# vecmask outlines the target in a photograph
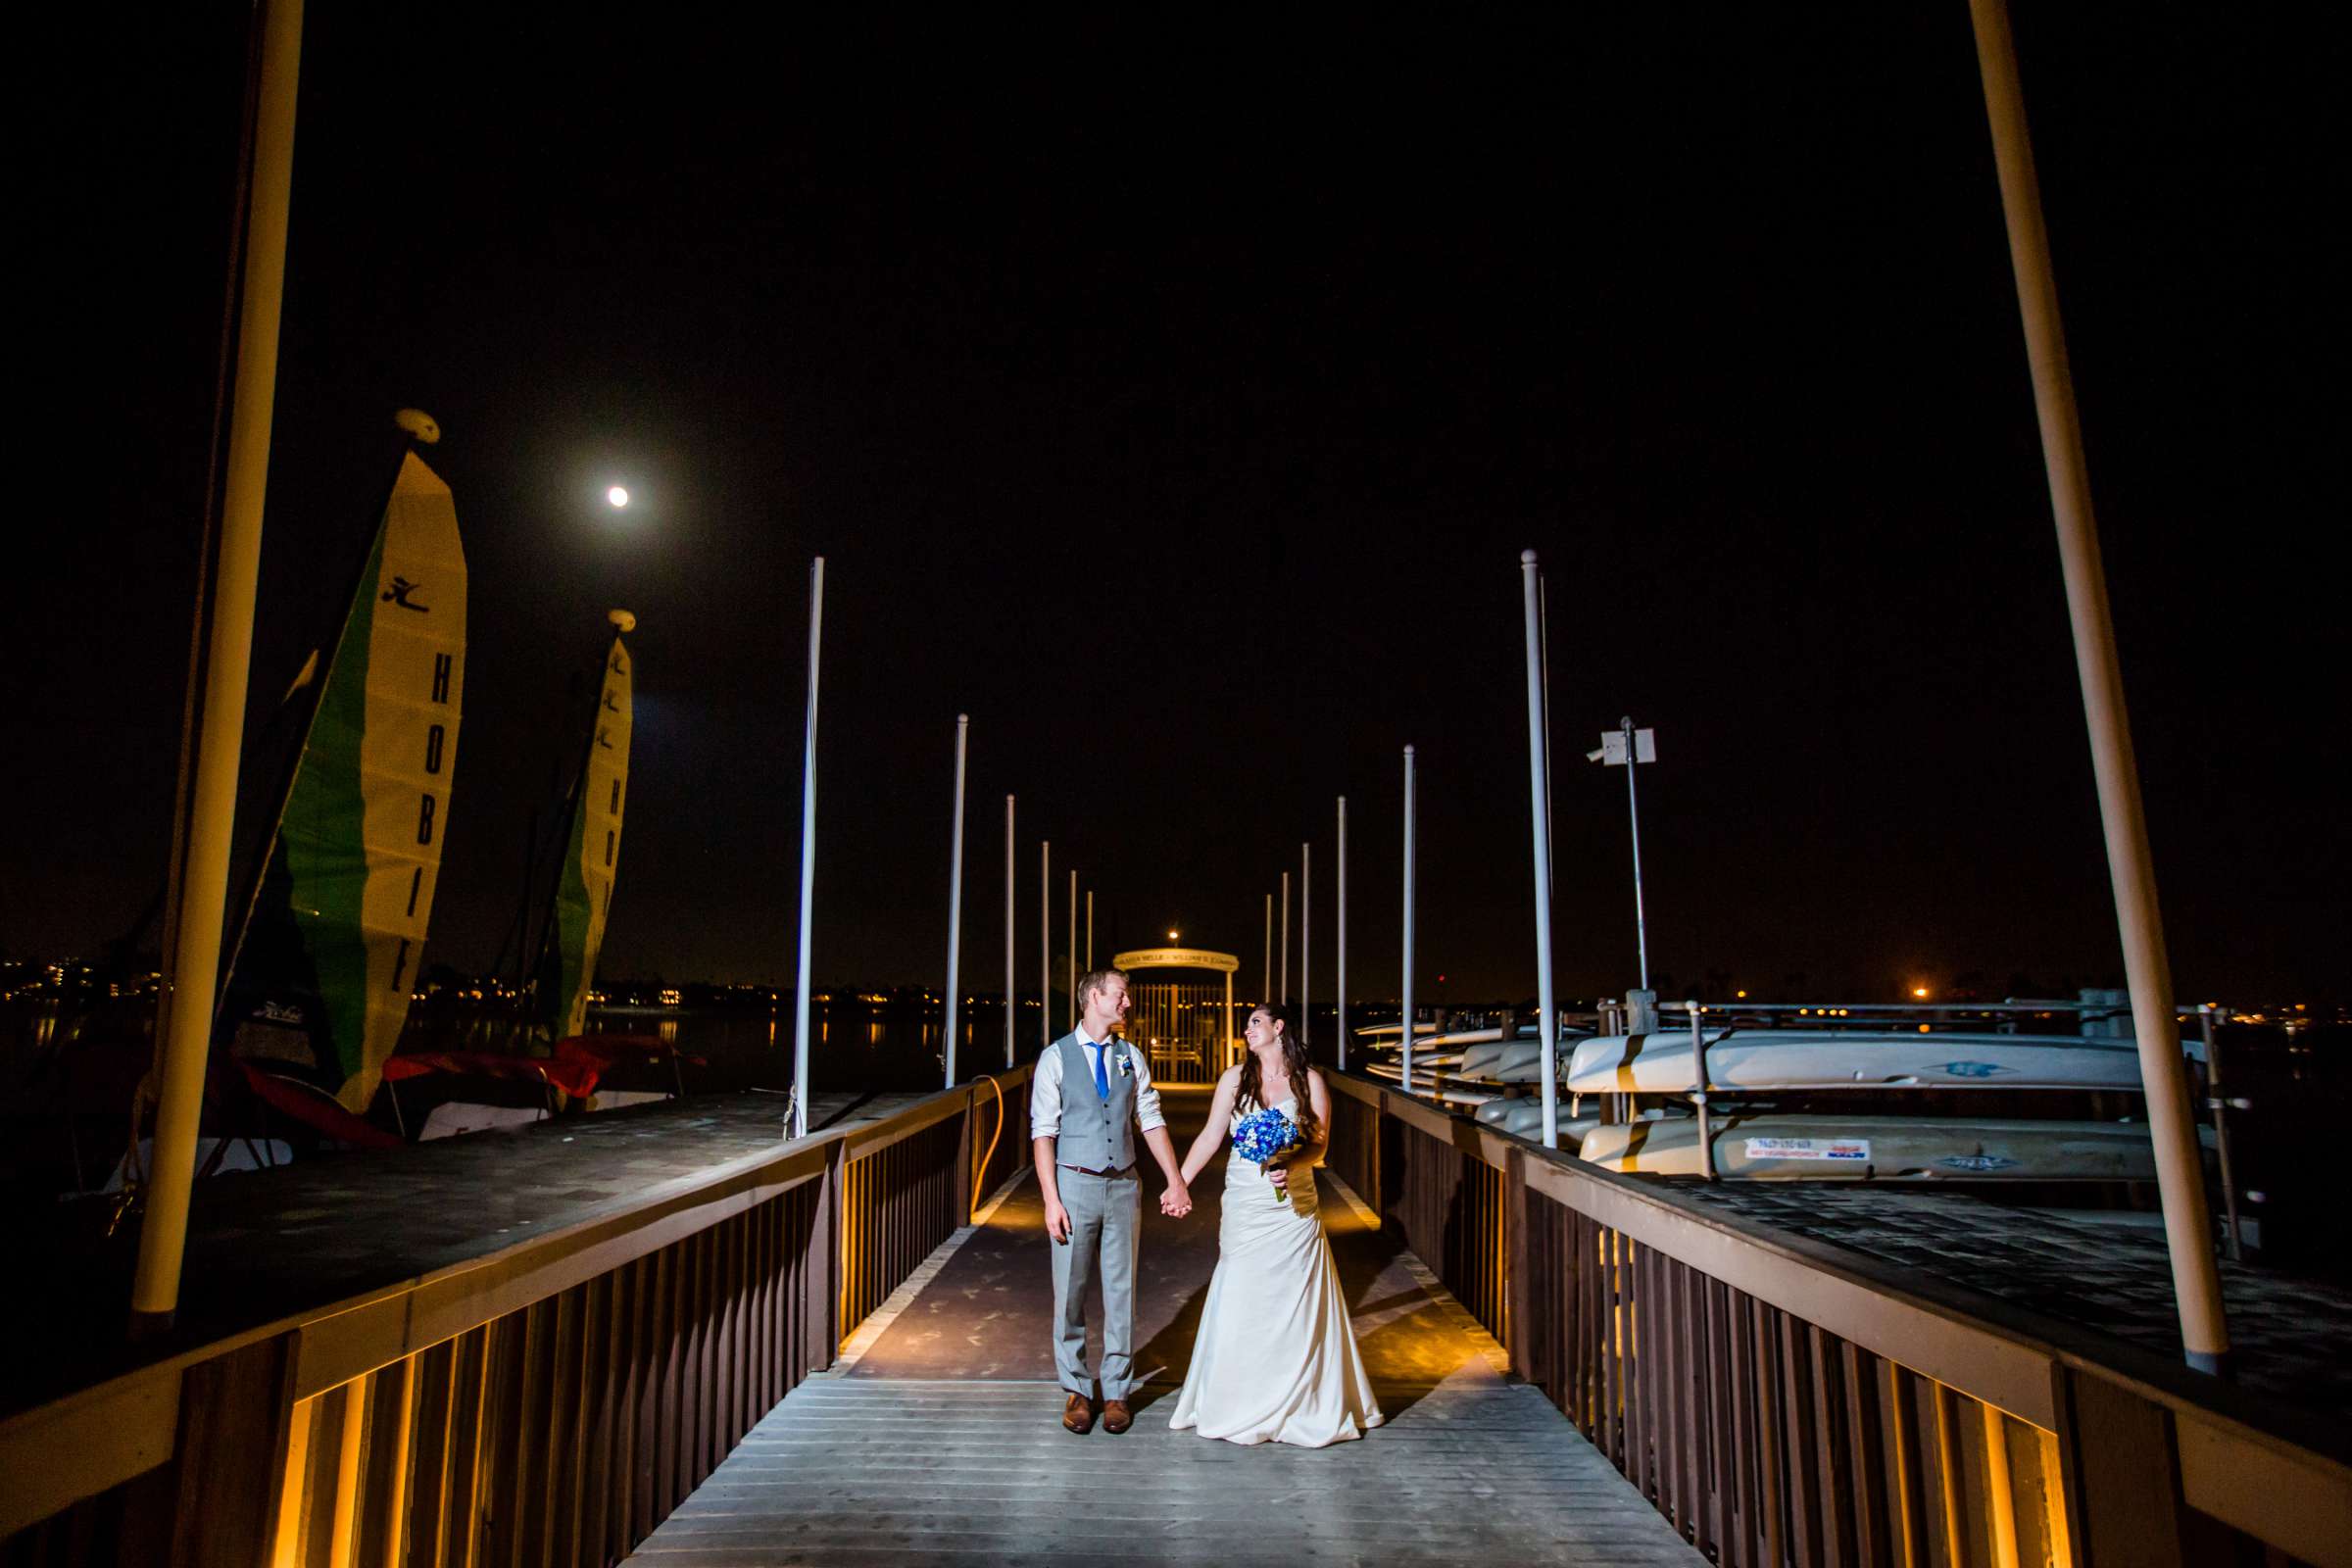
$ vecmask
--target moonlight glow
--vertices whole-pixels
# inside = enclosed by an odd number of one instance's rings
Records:
[[[614,509],[625,508],[629,501],[629,492],[623,487],[616,485],[608,489],[606,498]]]

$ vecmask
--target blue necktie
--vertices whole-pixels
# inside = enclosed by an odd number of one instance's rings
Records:
[[[1107,1040],[1096,1049],[1095,1077],[1100,1098],[1106,1103],[1110,1096],[1110,1092],[1107,1071]]]

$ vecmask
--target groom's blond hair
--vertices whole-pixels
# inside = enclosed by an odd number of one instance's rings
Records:
[[[1128,978],[1126,971],[1112,966],[1089,971],[1080,978],[1077,991],[1079,1009],[1083,1012],[1094,994],[1114,977],[1124,980]]]

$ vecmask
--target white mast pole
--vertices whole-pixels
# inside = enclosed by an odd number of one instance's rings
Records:
[[[799,894],[799,950],[797,967],[793,1095],[788,1132],[794,1139],[808,1135],[809,1091],[809,1042],[811,925],[814,867],[815,796],[824,559],[818,555],[811,564],[802,821],[802,870]]]
[[[1051,1020],[1051,841],[1041,841],[1041,1047],[1052,1045]]]
[[[1009,793],[1005,798],[1005,890],[1004,912],[1005,917],[1004,991],[1004,1001],[1005,1067],[1008,1072],[1015,1066],[1015,797]]]
[[[1078,1014],[1077,981],[1078,977],[1078,875],[1073,867],[1069,874],[1068,939],[1065,959],[1067,977],[1069,1027],[1073,1031],[1077,1028]]]
[[[1274,997],[1273,951],[1273,931],[1274,927],[1273,895],[1269,892],[1265,897],[1263,962],[1261,973],[1261,1000],[1270,1001]]]
[[[1279,1001],[1286,1005],[1290,1000],[1289,983],[1290,966],[1289,926],[1291,896],[1290,874],[1286,869],[1281,876],[1281,906],[1279,969]]]
[[[958,714],[956,720],[954,822],[952,840],[951,906],[945,1011],[944,1087],[953,1088],[956,1081],[956,1027],[959,976],[960,916],[968,714]]]
[[[1086,911],[1085,940],[1086,967],[1090,972],[1093,968],[1094,907],[1094,890],[1089,888],[1085,897]]]
[[[1539,987],[1543,1146],[1556,1150],[1556,1019],[1553,981],[1551,922],[1551,880],[1543,649],[1540,623],[1538,555],[1532,548],[1521,553],[1525,632],[1536,934]]]
[[[1346,1014],[1347,1001],[1347,804],[1345,796],[1339,796],[1337,808],[1337,949],[1336,1004],[1337,1065],[1346,1070],[1348,1042]]]
[[[1308,1020],[1311,1008],[1311,988],[1309,983],[1311,888],[1311,848],[1309,843],[1301,843],[1300,898],[1300,946],[1299,950],[1300,1001],[1298,1015],[1299,1034],[1302,1045],[1310,1040],[1311,1032]]]
[[[2075,397],[2009,22],[2001,0],[1972,0],[1971,10],[2032,375],[2133,1015],[2185,1359],[2193,1367],[2218,1374],[2228,1362],[2229,1341],[2199,1154],[2179,1041],[2173,990]]]
[[[300,0],[273,0],[264,14],[239,323],[205,682],[181,859],[175,868],[179,903],[167,928],[174,933],[169,996],[164,1011],[154,1152],[129,1308],[134,1338],[168,1330],[175,1317],[216,1000],[249,673],[276,379],[302,24]]]
[[[1415,750],[1409,744],[1404,748],[1403,860],[1401,1027],[1403,1085],[1410,1095],[1413,1085],[1415,845]]]

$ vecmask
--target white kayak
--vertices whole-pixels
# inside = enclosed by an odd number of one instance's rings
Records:
[[[1403,1088],[1418,1098],[1431,1099],[1455,1106],[1482,1106],[1500,1098],[1501,1091],[1498,1087],[1461,1081],[1448,1073],[1424,1073],[1417,1064],[1411,1084],[1405,1085],[1400,1065],[1377,1062],[1366,1069],[1367,1074]]]
[[[1542,1081],[1542,1041],[1531,1034],[1516,1039],[1463,1047],[1459,1070],[1466,1075],[1482,1077],[1503,1084],[1540,1085]],[[1555,1071],[1566,1067],[1574,1050],[1581,1042],[1581,1038],[1562,1038],[1555,1043]]]
[[[1490,1102],[1478,1107],[1473,1116],[1479,1123],[1521,1138],[1541,1142],[1542,1106],[1540,1096],[1521,1096]],[[1600,1124],[1597,1114],[1570,1115],[1570,1101],[1563,1095],[1556,1100],[1554,1124],[1560,1149],[1577,1150],[1583,1138]],[[1689,1116],[1678,1110],[1653,1107],[1639,1113],[1643,1121],[1659,1121]]]
[[[1438,1032],[1434,1025],[1417,1026],[1414,1041],[1416,1061],[1426,1049],[1454,1049],[1465,1045],[1500,1041],[1503,1035],[1498,1027],[1442,1032]],[[1402,1046],[1401,1032],[1396,1025],[1372,1027],[1354,1032],[1363,1037],[1366,1049],[1400,1053]]]
[[[1711,1126],[1716,1173],[1723,1178],[1788,1180],[2065,1180],[2150,1181],[2155,1175],[2149,1128],[2143,1123],[1806,1115],[1786,1113],[1718,1117]],[[1612,1171],[1702,1176],[1695,1117],[1629,1126],[1594,1127],[1582,1138],[1580,1157]]]
[[[1706,1031],[1706,1066],[1710,1089],[1740,1090],[1865,1088],[2141,1090],[2137,1050],[2132,1042],[2067,1036],[1729,1029]],[[1678,1093],[1695,1087],[1688,1029],[1647,1034],[1599,1036],[1579,1042],[1567,1066],[1566,1087],[1572,1092]]]

